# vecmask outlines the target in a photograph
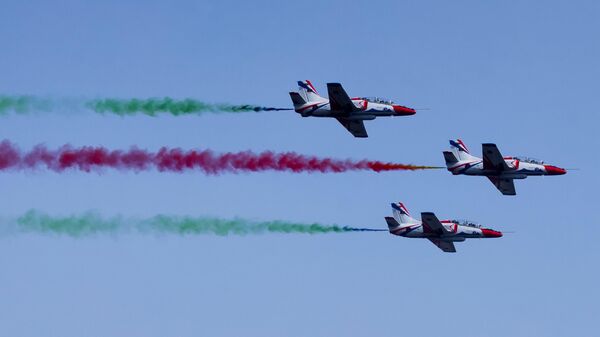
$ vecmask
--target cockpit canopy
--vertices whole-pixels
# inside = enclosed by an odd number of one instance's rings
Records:
[[[544,161],[538,159],[522,156],[518,156],[520,157],[515,157],[513,158],[523,162],[535,164],[539,164],[540,165],[544,164]]]
[[[392,105],[395,103],[392,100],[380,97],[362,97],[359,99],[365,100],[372,103],[376,103]]]
[[[450,221],[454,222],[452,223],[457,223],[458,225],[477,228],[482,228],[482,226],[476,222],[474,221],[463,219],[455,219]]]

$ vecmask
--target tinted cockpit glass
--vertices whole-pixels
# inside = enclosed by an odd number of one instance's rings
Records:
[[[392,100],[380,97],[362,97],[364,98],[360,98],[369,102],[375,103],[386,104],[391,105],[395,103]]]
[[[474,221],[463,219],[456,219],[451,221],[458,224],[462,226],[465,226],[477,228],[481,228],[482,226],[476,222]]]
[[[522,162],[530,163],[535,164],[544,164],[544,161],[538,159],[532,158],[530,157],[520,156],[518,157],[513,157],[516,159]]]

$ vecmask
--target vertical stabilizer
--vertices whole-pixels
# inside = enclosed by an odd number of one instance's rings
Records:
[[[418,223],[419,221],[411,217],[410,214],[402,202],[398,202],[400,203],[392,203],[391,206],[392,206],[394,219],[395,219],[401,224],[414,223]]]
[[[298,81],[299,90],[298,92],[303,99],[308,102],[313,102],[326,101],[326,99],[320,96],[317,92],[315,88],[309,80],[304,80],[306,81]]]
[[[450,140],[451,151],[458,160],[459,161],[471,160],[476,159],[476,157],[471,155],[468,149],[464,143],[459,139],[455,140]],[[445,155],[448,164],[448,159],[451,159]]]

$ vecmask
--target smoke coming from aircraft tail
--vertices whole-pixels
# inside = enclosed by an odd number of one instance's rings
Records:
[[[359,228],[335,225],[305,224],[283,221],[276,221],[258,222],[238,218],[234,219],[224,219],[209,217],[184,217],[159,215],[146,219],[127,219],[121,216],[105,218],[93,212],[63,217],[54,217],[35,210],[31,210],[15,220],[16,225],[15,232],[49,233],[74,237],[82,237],[96,235],[111,235],[127,233],[190,235],[212,234],[221,236],[234,235],[245,235],[269,233],[282,233],[291,234],[296,233],[315,234],[376,231],[388,231],[381,229]]]
[[[93,100],[86,103],[86,107],[96,112],[103,113],[111,113],[121,115],[132,115],[141,113],[150,116],[154,116],[160,113],[167,113],[176,116],[202,113],[207,112],[228,112],[232,113],[241,112],[250,112],[292,110],[287,108],[281,108],[267,107],[248,105],[213,104],[191,99],[177,100],[169,98],[163,98],[161,99],[130,99],[126,100],[110,99]]]
[[[0,171],[30,169],[47,169],[59,172],[67,170],[93,171],[100,172],[104,169],[128,170],[137,172],[155,169],[162,172],[178,172],[197,171],[208,174],[273,171],[320,173],[338,173],[350,171],[372,171],[376,172],[402,170],[414,170],[433,169],[438,167],[361,160],[344,160],[303,155],[292,152],[276,153],[268,151],[256,153],[250,151],[223,153],[216,153],[210,150],[184,150],[177,148],[161,148],[157,153],[133,147],[128,150],[110,150],[103,147],[74,147],[68,144],[54,150],[39,145],[27,152],[23,152],[11,142],[5,140],[0,143]]]
[[[61,111],[66,110],[90,110],[99,113],[120,115],[120,116],[141,114],[151,116],[156,116],[160,114],[168,114],[174,116],[208,113],[216,113],[225,112],[229,113],[294,110],[289,108],[280,108],[251,105],[216,104],[192,99],[186,99],[178,100],[171,98],[127,99],[117,99],[111,98],[87,100],[65,99],[50,99],[31,96],[0,96],[0,116],[11,112],[20,113]]]

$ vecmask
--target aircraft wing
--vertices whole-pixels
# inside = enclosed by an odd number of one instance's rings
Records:
[[[486,143],[488,144],[482,144],[483,162],[484,169],[489,170],[503,171],[509,169],[500,152],[495,144]]]
[[[430,241],[443,251],[446,252],[456,252],[456,250],[453,242],[444,240],[443,239],[433,238],[428,238]]]
[[[426,232],[440,234],[445,234],[450,233],[441,223],[435,215],[434,213],[428,212],[422,212],[421,215],[422,224]]]
[[[368,135],[364,125],[364,122],[361,120],[350,120],[346,118],[340,117],[341,118],[336,118],[346,129],[356,137],[360,138],[364,138],[368,137]]]
[[[345,91],[340,83],[327,83],[328,94],[331,110],[336,111],[340,111],[344,112],[349,113],[360,110],[354,104],[348,95]]]
[[[496,187],[503,195],[516,195],[516,192],[514,184],[514,180],[509,178],[503,178],[492,176],[487,176],[487,177]]]

